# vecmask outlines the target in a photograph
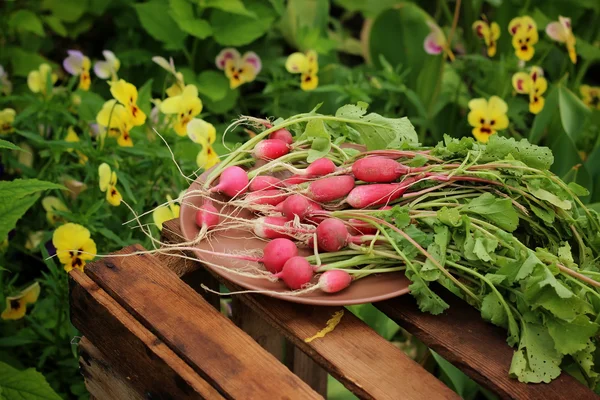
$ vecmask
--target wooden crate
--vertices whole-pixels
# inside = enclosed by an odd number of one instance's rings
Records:
[[[139,246],[132,246],[87,266],[85,274],[75,270],[70,273],[72,323],[85,335],[80,344],[80,367],[91,395],[98,399],[280,399],[308,399],[325,397],[327,373],[331,374],[358,397],[368,399],[458,399],[457,395],[422,367],[347,311],[336,329],[324,337],[308,343],[303,340],[323,328],[331,315],[342,307],[318,307],[291,303],[255,294],[236,295],[232,302],[233,322],[218,312],[219,298],[199,288],[201,283],[218,291],[219,281],[233,291],[241,288],[210,274],[197,262],[171,256],[125,255],[143,249]],[[380,310],[475,380],[502,398],[527,399],[579,399],[598,398],[593,392],[565,373],[549,384],[524,384],[509,378],[508,371],[513,350],[505,343],[505,332],[481,320],[477,310],[447,293],[443,298],[452,306],[442,316],[421,313],[410,295],[375,304]],[[164,224],[163,239],[175,243],[182,240],[177,220]]]

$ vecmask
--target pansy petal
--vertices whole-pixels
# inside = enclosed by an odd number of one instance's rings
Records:
[[[491,39],[496,40],[498,40],[500,36],[501,32],[499,24],[495,22],[492,22],[490,26],[490,35]]]
[[[302,74],[301,77],[301,85],[300,85],[302,90],[307,91],[314,90],[318,85],[318,76],[314,74]]]
[[[559,16],[559,23],[564,27],[566,31],[570,32],[571,30],[571,19],[567,17]]]
[[[138,93],[136,87],[132,84],[121,79],[119,81],[111,83],[110,91],[114,98],[122,104],[127,105],[131,103],[135,104],[137,101]]]
[[[42,85],[41,76],[39,71],[34,70],[34,71],[29,72],[27,80],[27,84],[30,90],[35,93],[39,93],[42,89]]]
[[[553,40],[563,43],[567,40],[567,33],[563,26],[558,22],[552,22],[547,25],[545,30],[547,35]]]
[[[70,55],[71,56],[69,56],[63,60],[63,68],[71,75],[75,75],[75,76],[79,75],[82,71],[83,63],[83,55],[80,56],[82,57],[78,57]]]
[[[109,62],[105,61],[97,61],[94,66],[94,72],[96,76],[102,79],[107,79],[111,77],[112,73],[112,69]]]
[[[491,96],[488,102],[488,109],[491,111],[489,112],[494,114],[498,113],[505,114],[508,110],[507,104],[500,97],[496,96]]]
[[[36,282],[24,289],[21,293],[21,300],[27,304],[32,304],[36,302],[39,296],[40,292],[40,286],[38,282]]]
[[[174,96],[176,97],[172,97],[168,98],[161,102],[160,107],[160,111],[165,114],[174,114],[178,113],[180,108],[181,96]]]
[[[487,37],[489,33],[489,27],[488,25],[485,21],[479,20],[473,23],[472,27],[478,37],[483,38]]]
[[[477,127],[482,125],[482,120],[485,121],[486,117],[485,111],[482,109],[473,109],[468,113],[467,118],[470,126]],[[484,101],[486,100],[484,99],[480,99]],[[487,108],[487,104],[486,102],[486,106]]]
[[[159,206],[154,210],[152,214],[154,223],[159,228],[157,229],[162,230],[162,227],[163,223],[168,221],[174,218],[173,214],[169,207],[165,206]]]
[[[482,98],[477,98],[469,101],[468,106],[470,110],[477,111],[482,110],[480,111],[485,111],[487,108],[487,103],[486,99]]]
[[[580,88],[580,94],[584,97],[588,98],[591,97],[591,93],[592,89],[589,85],[581,85]]]
[[[111,185],[110,184],[106,193],[106,199],[109,204],[113,206],[119,206],[122,200],[122,197],[120,193],[116,188],[115,186]]]
[[[163,57],[158,56],[154,56],[153,58],[152,56],[152,61],[157,64],[168,72],[175,73],[174,70],[171,69],[171,66],[169,62]]]
[[[529,111],[533,114],[538,114],[543,108],[545,104],[545,99],[541,96],[531,96],[529,106]]]
[[[99,178],[99,187],[102,192],[106,191],[107,190],[110,183],[112,172],[110,167],[107,163],[103,163],[99,166],[98,170]]]
[[[240,53],[234,48],[225,48],[218,54],[215,60],[216,65],[220,70],[224,70],[227,60],[232,60],[236,62],[240,60]]]
[[[188,123],[186,128],[188,137],[195,143],[201,143],[207,142],[210,144],[214,143],[216,136],[216,129],[212,124],[205,121],[201,119],[193,119]]]
[[[443,51],[443,47],[442,44],[437,42],[436,39],[437,39],[436,34],[432,31],[425,39],[424,43],[424,47],[425,51],[429,54],[435,55],[439,54]]]
[[[480,128],[478,127],[479,128],[474,128],[472,131],[473,136],[475,137],[478,142],[485,143],[483,144],[488,143],[490,135],[492,134],[482,132]]]
[[[531,80],[530,75],[524,72],[518,72],[513,75],[512,80],[512,85],[516,92],[521,94],[525,94],[529,93]]]
[[[90,260],[94,258],[96,256],[97,252],[97,248],[95,242],[90,238],[89,238],[82,242],[80,246],[81,250],[80,258],[84,260]]]
[[[251,64],[254,69],[254,75],[256,75],[261,72],[262,67],[262,63],[260,58],[256,53],[252,52],[246,52],[243,57],[242,60],[242,64]]]
[[[119,70],[120,66],[120,61],[111,50],[104,50],[103,52],[103,56],[104,56],[108,63],[110,68],[114,70],[116,72]]]
[[[288,56],[286,60],[285,67],[288,72],[293,73],[302,73],[308,69],[309,65],[308,59],[305,54],[299,52],[295,52]]]
[[[52,242],[54,246],[57,250],[74,250],[78,248],[90,238],[90,233],[88,229],[80,225],[72,223],[69,223],[62,225],[55,230],[53,235]]]

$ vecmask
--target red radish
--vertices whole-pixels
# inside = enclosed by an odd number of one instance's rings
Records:
[[[258,159],[269,160],[276,159],[290,152],[290,146],[285,142],[281,140],[277,139],[265,139],[260,142],[255,146],[254,151],[254,157]]]
[[[312,162],[307,168],[295,170],[296,175],[310,177],[318,177],[327,175],[336,171],[337,168],[334,162],[327,158],[321,158]]]
[[[320,277],[318,283],[319,288],[323,291],[327,293],[334,293],[342,291],[350,285],[352,281],[352,277],[347,271],[336,269],[325,271]]]
[[[245,200],[252,204],[263,204],[275,206],[285,200],[287,196],[286,192],[276,189],[268,189],[266,190],[262,190],[255,192],[250,192],[245,196]]]
[[[322,221],[318,226],[316,231],[318,247],[322,250],[328,252],[334,252],[346,247],[349,241],[350,235],[345,224],[341,220],[333,218],[329,218]]]
[[[195,218],[196,223],[200,228],[205,227],[208,229],[218,225],[219,221],[219,212],[214,206],[211,201],[207,201],[196,211]]]
[[[254,232],[258,237],[271,239],[280,238],[290,238],[290,235],[283,232],[289,232],[291,229],[284,225],[289,221],[284,217],[280,217],[274,216],[272,217],[262,217],[254,220]],[[267,226],[265,225],[273,225],[276,227]],[[277,229],[278,226],[281,229]]]
[[[250,182],[249,189],[252,192],[267,189],[272,189],[283,186],[281,180],[275,177],[266,175],[262,175],[256,177]]]
[[[307,194],[311,199],[320,202],[330,202],[342,198],[352,191],[355,183],[353,177],[349,175],[339,175],[341,176],[336,176],[319,179],[310,183]]]
[[[300,289],[311,281],[313,274],[313,268],[304,257],[297,256],[289,259],[284,265],[281,271],[274,275],[283,280],[286,285],[291,289],[295,290]]]
[[[230,166],[223,170],[219,178],[219,184],[210,189],[210,192],[217,192],[222,193],[230,197],[246,192],[249,180],[246,171],[240,167],[236,166]]]
[[[289,220],[293,220],[297,215],[299,218],[301,222],[312,212],[322,208],[317,204],[303,196],[298,194],[293,195],[288,197],[282,202],[281,211],[285,218]]]
[[[281,271],[285,263],[290,259],[298,255],[298,250],[296,244],[291,240],[284,238],[277,238],[270,241],[264,248],[263,256],[260,260],[268,271],[275,274]]]
[[[283,128],[273,132],[269,135],[269,139],[277,139],[282,141],[288,144],[292,144],[293,142],[293,137],[291,133],[286,129]]]
[[[307,182],[311,180],[310,178],[306,176],[296,175],[292,175],[292,176],[283,180],[283,183],[288,186],[293,185],[301,184]]]
[[[358,186],[352,190],[345,200],[352,207],[358,209],[385,204],[397,199],[403,195],[411,184],[417,181],[419,179],[414,177],[409,177],[400,183],[392,184],[375,184]]]
[[[404,175],[410,172],[410,168],[394,160],[388,158],[375,156],[360,159],[354,162],[352,166],[352,172],[357,179],[367,182],[378,182],[383,183],[392,182]]]
[[[378,229],[374,227],[370,224],[364,221],[355,219],[350,219],[347,221],[351,224],[350,227],[353,234],[364,235],[373,235],[377,233]]]

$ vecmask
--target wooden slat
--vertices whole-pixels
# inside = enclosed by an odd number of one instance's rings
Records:
[[[150,331],[141,325],[138,321],[86,275],[74,269],[70,274],[70,297],[72,322],[105,356],[110,363],[110,370],[119,372],[120,376],[127,378],[127,383],[139,392],[142,397],[147,393],[169,393],[173,398],[184,399],[213,398],[222,398],[219,393]]]
[[[255,343],[252,339],[212,307],[171,271],[157,263],[155,257],[148,255],[137,255],[133,257],[110,256],[86,267],[87,274],[104,290],[132,315],[154,334],[222,394],[231,398],[299,398],[312,399],[321,397],[272,356]],[[131,246],[120,251],[119,254],[128,254],[138,250],[143,250],[142,246]]]
[[[351,313],[347,311],[336,329],[323,338],[307,343],[304,340],[323,328],[334,312],[339,311],[341,307],[316,307],[291,303],[260,295],[243,294],[236,296],[287,337],[290,342],[306,353],[350,390],[361,398],[372,399],[458,399],[457,395],[432,375],[389,342],[380,336]],[[168,221],[163,232],[172,232],[174,241],[180,235],[177,221]],[[221,280],[231,290],[241,289],[227,281]]]
[[[409,295],[373,304],[378,308],[412,334],[479,383],[493,391],[502,398],[525,399],[595,399],[599,398],[593,392],[566,373],[562,373],[559,377],[548,384],[526,384],[510,378],[508,373],[513,353],[513,349],[506,343],[506,331],[484,321],[477,310],[439,286],[435,289],[451,307],[441,315],[434,316],[419,310],[414,299]]]

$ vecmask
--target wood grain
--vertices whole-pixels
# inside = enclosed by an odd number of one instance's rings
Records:
[[[506,332],[502,329],[484,321],[477,310],[439,286],[434,289],[451,307],[441,315],[434,316],[419,310],[414,299],[409,295],[373,304],[379,309],[416,337],[483,386],[490,389],[503,399],[599,399],[593,392],[566,373],[562,373],[558,378],[548,384],[526,384],[510,378],[508,373],[513,353],[513,349],[506,343]]]
[[[120,376],[127,378],[127,383],[144,396],[148,393],[158,396],[167,393],[177,399],[222,398],[220,394],[159,339],[144,327],[131,315],[86,275],[74,269],[69,275],[70,281],[71,318],[74,325],[104,354],[110,369],[118,372]]]
[[[291,303],[260,295],[243,294],[236,296],[278,330],[292,343],[314,360],[359,397],[367,399],[459,399],[456,394],[423,368],[349,312],[347,311],[337,328],[323,338],[307,343],[303,339],[310,337],[325,327],[327,321],[340,307],[316,307]],[[178,240],[178,222],[174,220],[166,223],[165,235],[173,234],[172,240]],[[240,290],[237,286],[217,276],[230,290]]]
[[[139,255],[132,257],[121,257],[113,255],[85,267],[87,274],[128,312],[153,333],[223,395],[232,398],[299,398],[312,399],[321,397],[272,356],[264,350],[247,335],[205,301],[192,289],[178,278],[175,273],[157,263],[153,256]],[[139,246],[132,246],[122,250],[116,254],[127,254],[144,249]]]

